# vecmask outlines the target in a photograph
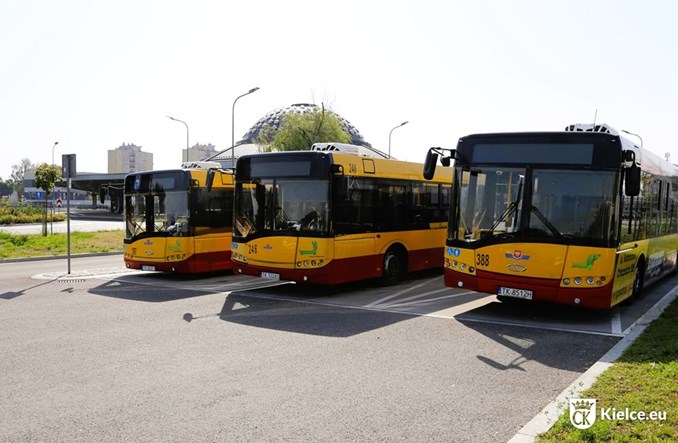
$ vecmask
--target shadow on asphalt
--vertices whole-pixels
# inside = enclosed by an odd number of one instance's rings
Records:
[[[530,361],[536,361],[549,367],[576,372],[584,372],[608,350],[619,341],[619,337],[565,333],[558,331],[538,330],[505,325],[492,325],[477,323],[468,323],[467,327],[489,338],[514,352],[517,356],[499,361],[488,355],[478,354],[475,358],[496,369],[525,371],[523,365]]]
[[[156,287],[116,280],[115,279],[106,282],[96,287],[89,290],[89,293],[100,296],[110,297],[135,301],[150,302],[158,303],[206,295],[212,293],[211,291],[194,290],[186,289],[178,289],[163,287]]]
[[[300,284],[279,286],[262,290],[235,291],[228,295],[219,316],[221,320],[256,327],[305,334],[333,337],[348,337],[414,318],[411,314],[402,314],[354,308],[344,305],[332,306],[331,296],[358,294],[363,291],[384,288],[378,279],[329,286],[308,285]],[[441,271],[424,271],[408,274],[403,282],[441,275]],[[322,304],[313,304],[313,298],[323,297]]]
[[[415,318],[410,315],[389,313],[360,309],[354,309],[341,306],[317,305],[307,302],[301,303],[278,299],[262,298],[233,294],[227,296],[219,316],[221,320],[233,323],[256,327],[310,335],[315,335],[331,337],[348,337],[384,327],[398,322]]]
[[[28,291],[35,288],[46,285],[53,282],[55,280],[50,280],[42,283],[37,284],[18,291],[8,291],[0,294],[0,299],[6,300],[10,300],[19,297],[23,295]]]

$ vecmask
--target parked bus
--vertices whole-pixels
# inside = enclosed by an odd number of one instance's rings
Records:
[[[378,151],[356,146],[333,144],[316,144],[311,151],[278,152],[244,155],[238,159],[236,170],[234,221],[232,256],[236,272],[272,279],[327,285],[376,278],[381,278],[384,284],[394,284],[407,272],[441,267],[451,186],[451,173],[442,171],[429,182],[424,182],[421,171],[422,165],[380,157]]]
[[[478,134],[460,138],[455,150],[432,148],[426,157],[425,176],[431,176],[439,155],[447,166],[454,159],[454,179],[450,223],[446,245],[444,278],[446,285],[498,295],[501,300],[523,299],[594,308],[608,308],[640,293],[644,285],[675,271],[678,246],[678,226],[676,200],[678,193],[678,167],[638,146],[607,125],[571,125],[563,132]]]
[[[183,273],[201,273],[231,269],[230,250],[232,231],[232,218],[234,175],[232,170],[222,170],[220,164],[213,162],[196,162],[189,168],[183,169],[137,172],[128,174],[124,181],[125,221],[124,260],[127,268]]]

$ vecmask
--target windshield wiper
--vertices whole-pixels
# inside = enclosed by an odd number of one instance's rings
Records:
[[[530,211],[535,213],[541,222],[556,236],[560,238],[563,238],[563,236],[557,229],[543,214],[536,206],[531,205],[530,210]]]

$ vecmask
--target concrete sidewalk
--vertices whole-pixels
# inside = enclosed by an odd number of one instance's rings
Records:
[[[85,220],[77,219],[71,219],[70,224],[70,228],[71,232],[78,231],[84,232],[110,230],[124,230],[124,225],[123,220],[114,221],[110,220],[95,220],[89,219]],[[0,232],[6,232],[14,234],[42,234],[42,223],[37,224],[28,224],[0,225]],[[67,221],[60,222],[47,223],[47,233],[67,233]]]

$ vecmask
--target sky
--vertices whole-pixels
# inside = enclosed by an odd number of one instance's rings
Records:
[[[107,151],[131,142],[154,154],[154,169],[179,168],[187,127],[166,117],[172,116],[188,123],[190,145],[212,143],[219,150],[229,148],[233,130],[236,142],[266,113],[296,103],[321,103],[350,122],[373,147],[388,152],[391,132],[391,155],[402,160],[422,162],[429,146],[453,148],[460,136],[484,132],[561,130],[571,123],[605,123],[641,136],[644,147],[678,164],[678,50],[678,3],[671,0],[576,0],[572,1],[500,0],[327,1],[317,0],[259,1],[90,0],[3,0],[0,4],[0,141],[5,159],[0,164],[0,177],[7,179],[23,158],[35,163],[61,163],[61,154],[76,154],[78,172],[107,172]],[[254,87],[261,89],[238,100],[232,113],[234,99]],[[406,120],[408,124],[390,131]]]

